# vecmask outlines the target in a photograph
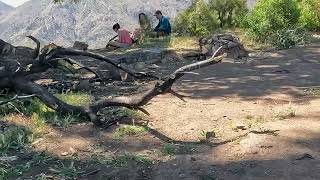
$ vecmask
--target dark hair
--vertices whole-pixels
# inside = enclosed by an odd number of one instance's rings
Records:
[[[140,13],[138,17],[139,17],[139,20],[141,15],[146,16],[146,14],[144,13]]]
[[[159,10],[157,10],[155,14],[160,15],[158,14],[162,15],[162,12]]]
[[[117,23],[113,25],[113,29],[118,29],[116,30],[120,29],[120,27],[119,23]]]

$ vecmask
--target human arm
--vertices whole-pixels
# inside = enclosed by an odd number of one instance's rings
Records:
[[[160,20],[158,24],[155,28],[154,31],[157,31],[155,32],[159,31],[159,29],[161,25],[161,21]]]
[[[160,25],[158,29],[161,31],[167,31],[169,29],[170,25],[170,23],[167,17],[163,17],[163,19],[162,19],[160,24],[159,22]]]

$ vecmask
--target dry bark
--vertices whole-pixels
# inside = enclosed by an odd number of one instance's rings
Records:
[[[20,94],[33,95],[40,99],[44,104],[60,113],[65,114],[71,113],[78,114],[86,117],[96,124],[100,122],[97,113],[104,108],[115,106],[126,107],[132,109],[139,109],[145,112],[142,108],[145,105],[152,99],[158,95],[168,93],[170,93],[182,99],[182,96],[172,90],[171,88],[174,83],[184,75],[194,70],[221,62],[224,56],[216,57],[222,49],[222,47],[219,48],[211,58],[179,68],[175,72],[164,78],[162,78],[162,83],[156,83],[154,87],[143,93],[135,96],[123,97],[116,97],[105,100],[89,106],[90,107],[74,106],[66,103],[60,100],[50,93],[44,88],[28,79],[28,76],[33,74],[45,72],[51,68],[57,68],[59,61],[64,60],[72,64],[80,64],[73,60],[71,61],[67,56],[85,56],[97,59],[106,62],[138,79],[149,78],[158,79],[160,78],[144,73],[138,73],[126,68],[122,67],[118,64],[116,64],[114,60],[99,54],[70,49],[68,49],[51,44],[46,46],[39,52],[40,42],[30,35],[30,38],[36,42],[36,49],[32,49],[19,47],[15,47],[0,40],[0,52],[4,52],[1,48],[10,46],[11,50],[0,54],[0,88],[9,88]],[[94,73],[90,68],[83,66],[82,67]]]

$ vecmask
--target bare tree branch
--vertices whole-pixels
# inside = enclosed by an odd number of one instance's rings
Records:
[[[9,103],[13,101],[24,99],[31,98],[31,97],[35,97],[35,94],[30,95],[20,96],[16,95],[12,98],[8,100],[2,101],[0,101],[0,105],[3,105]]]
[[[32,58],[35,59],[38,57],[40,50],[40,41],[34,37],[30,35],[28,36],[26,36],[35,42],[37,46],[36,45],[36,49],[34,49],[34,50]]]
[[[77,50],[63,48],[59,47],[51,52],[50,56],[52,57],[63,56],[84,56],[93,58],[101,61],[106,62],[119,69],[127,73],[137,79],[151,78],[152,79],[159,79],[159,78],[150,74],[142,72],[135,72],[132,70],[128,68],[122,67],[121,64],[118,64],[112,59],[102,55],[90,52],[88,52]]]
[[[20,63],[18,62],[18,65],[13,61],[9,61],[5,63],[4,68],[0,67],[0,86],[8,87],[18,92],[22,92],[25,94],[31,94],[41,100],[44,104],[62,114],[68,114],[70,113],[79,114],[86,117],[95,123],[99,123],[98,112],[104,108],[113,106],[126,107],[132,109],[137,109],[147,114],[149,113],[142,108],[142,107],[155,97],[161,94],[171,93],[172,94],[183,100],[182,96],[171,89],[175,82],[186,74],[194,74],[192,71],[211,65],[216,64],[222,61],[225,55],[216,57],[222,49],[222,46],[216,51],[212,57],[206,60],[184,66],[178,69],[173,73],[162,79],[162,81],[155,84],[153,88],[143,93],[133,96],[114,97],[89,106],[90,107],[75,106],[68,104],[60,100],[41,86],[28,80],[26,77],[31,74],[44,72],[51,68],[57,68],[60,60],[62,59],[71,64],[76,64],[90,71],[90,68],[86,68],[81,64],[65,56],[86,56],[106,62],[138,79],[146,78],[161,79],[146,73],[137,73],[127,68],[125,68],[118,64],[112,59],[99,54],[63,48],[51,43],[43,48],[38,56],[40,60],[31,59],[27,59],[27,63],[21,63],[22,64],[21,68],[17,68]],[[6,103],[14,100],[19,99],[18,95]],[[38,42],[36,51],[38,52]]]

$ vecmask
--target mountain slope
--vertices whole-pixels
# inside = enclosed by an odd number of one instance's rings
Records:
[[[138,26],[138,14],[142,12],[151,15],[154,11],[158,9],[162,10],[164,14],[172,18],[176,16],[179,11],[187,7],[191,0],[92,0],[80,1],[76,4],[69,1],[57,4],[49,3],[48,0],[31,0],[0,19],[0,38],[15,44],[22,44],[27,45],[27,41],[26,36],[31,34],[45,43],[54,42],[66,46],[70,46],[76,40],[88,42],[91,47],[103,47],[111,36],[115,35],[112,29],[112,25],[117,22],[132,31]],[[154,21],[154,17],[150,16]]]
[[[6,14],[14,9],[14,8],[0,1],[0,16],[4,15],[5,14]]]

